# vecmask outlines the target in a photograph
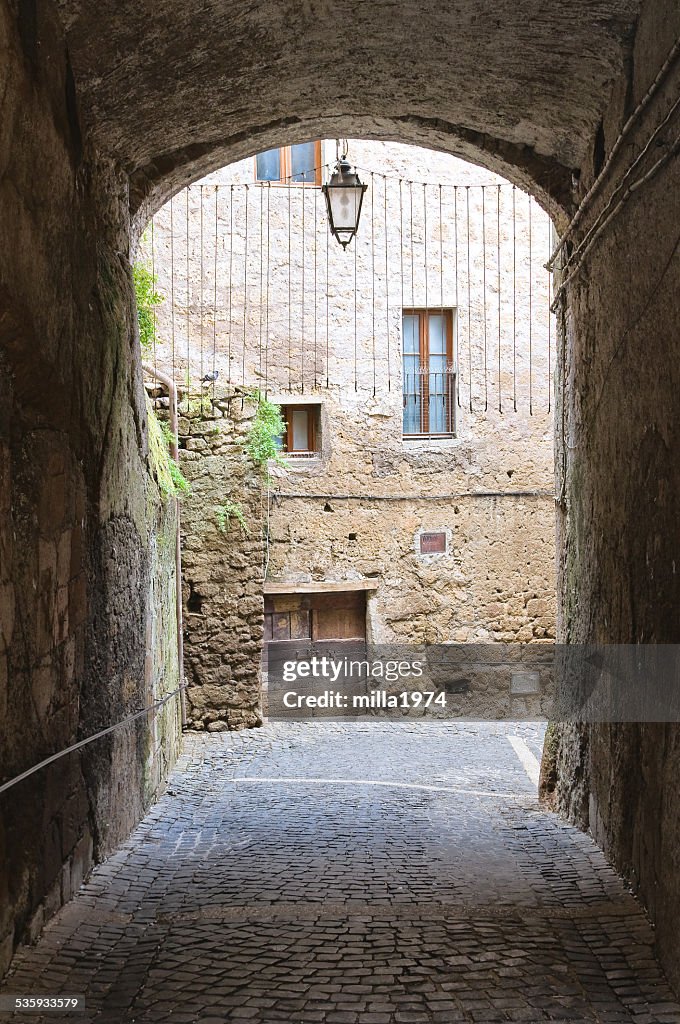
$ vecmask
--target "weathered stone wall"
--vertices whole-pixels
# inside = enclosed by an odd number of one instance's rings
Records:
[[[194,490],[182,504],[185,559],[185,646],[192,725],[214,729],[255,723],[259,698],[259,653],[262,634],[263,563],[267,560],[267,582],[294,589],[309,582],[373,581],[375,588],[367,607],[367,635],[376,642],[531,641],[555,637],[553,452],[551,399],[554,328],[548,317],[548,280],[543,265],[549,250],[549,218],[533,203],[529,260],[529,198],[499,178],[452,157],[402,145],[351,140],[349,150],[369,184],[359,235],[346,253],[332,240],[326,267],[327,226],[320,192],[304,186],[253,186],[254,160],[248,159],[210,176],[159,212],[140,254],[155,271],[165,301],[158,309],[156,344],[148,357],[188,387],[192,416],[182,419],[182,462]],[[403,439],[401,309],[433,304],[456,309],[459,391],[454,438]],[[289,460],[286,470],[277,469],[269,489],[268,551],[263,555],[259,543],[266,494],[262,495],[238,444],[247,425],[239,401],[226,401],[230,382],[264,390],[280,404],[319,404],[319,457]],[[214,510],[226,498],[243,502],[254,533],[244,538],[234,521],[227,536],[218,531]],[[417,549],[417,535],[436,529],[448,533],[445,554],[422,556]],[[201,386],[201,377],[214,368],[221,372],[216,385]],[[335,146],[324,142],[324,160],[330,160]],[[426,200],[417,180],[430,181]],[[439,209],[438,181],[446,186]]]
[[[132,318],[131,276],[126,254],[129,217],[125,181],[92,151],[81,131],[73,80],[54,4],[16,4],[1,0],[0,7],[0,219],[3,243],[0,247],[0,778],[5,782],[50,755],[139,708],[172,679],[161,667],[172,662],[173,635],[155,640],[156,654],[145,667],[145,633],[153,605],[163,603],[159,593],[150,598],[154,577],[163,580],[173,571],[162,546],[150,543],[155,528],[161,538],[172,533],[172,515],[153,496],[155,486],[146,469],[146,422]],[[161,722],[155,742],[143,720],[45,768],[0,796],[0,974],[5,970],[17,942],[37,935],[45,919],[71,896],[94,861],[114,848],[151,800],[177,749],[176,727]]]
[[[254,412],[253,401],[243,402],[231,392],[213,403],[208,396],[198,401],[185,400],[180,407],[179,433],[181,466],[192,490],[181,501],[183,564],[185,663],[189,727],[217,731],[261,725],[260,666],[263,623],[263,584],[264,562],[262,489],[260,477],[242,450]],[[224,504],[231,501],[241,506],[244,528],[235,516],[224,517]]]
[[[558,491],[563,494],[559,512],[560,584],[560,638],[570,643],[677,643],[680,638],[680,529],[677,522],[680,497],[680,449],[678,287],[680,280],[680,167],[676,153],[626,204],[592,250],[581,273],[568,292],[563,410],[559,412]],[[559,808],[589,829],[641,897],[655,924],[659,949],[672,982],[680,986],[680,791],[680,730],[668,723],[562,727],[555,759]],[[617,88],[603,122],[601,142],[592,155],[596,165],[583,168],[581,188],[586,189],[629,115],[650,85],[680,32],[680,12],[674,3],[646,3],[638,25],[633,60]],[[677,59],[656,98],[637,119],[575,237],[582,238],[628,166],[669,111],[680,87]],[[677,110],[629,183],[664,155],[677,137]]]

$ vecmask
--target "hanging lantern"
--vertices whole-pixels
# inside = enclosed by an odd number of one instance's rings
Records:
[[[363,199],[367,186],[361,183],[357,174],[343,155],[338,161],[329,182],[321,187],[325,196],[330,228],[333,235],[345,249],[357,232]]]

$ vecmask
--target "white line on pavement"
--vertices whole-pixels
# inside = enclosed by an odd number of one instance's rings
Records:
[[[518,736],[508,735],[507,738],[514,749],[528,777],[535,786],[539,785],[540,766],[539,762],[524,740]]]
[[[510,799],[524,799],[531,798],[531,794],[499,792],[471,789],[460,787],[450,787],[424,784],[377,780],[342,778],[272,777],[238,777],[222,780],[226,783],[271,784],[288,784],[355,785],[420,790],[435,792],[469,795],[483,797]]]

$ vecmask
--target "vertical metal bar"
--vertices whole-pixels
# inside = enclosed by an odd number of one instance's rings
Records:
[[[358,356],[357,347],[358,330],[357,321],[357,270],[358,248],[358,240],[356,234],[353,239],[354,257],[354,286],[353,290],[354,294],[354,382],[355,392],[358,392],[357,365]]]
[[[517,409],[516,367],[516,187],[513,183],[512,190],[512,221],[513,243],[513,408],[516,413]]]
[[[414,249],[413,226],[413,183],[409,181],[410,223],[410,241],[411,263],[411,306],[415,308],[414,268]]]
[[[233,280],[233,248],[234,234],[233,211],[233,195],[234,185],[231,183],[230,190],[229,240],[229,256],[228,279],[229,294],[228,303],[228,382],[231,386],[232,378],[232,302]]]
[[[485,196],[486,188],[483,184],[481,187],[482,207],[482,251],[483,273],[483,300],[482,304],[483,314],[483,334],[484,356],[484,391],[485,395],[484,410],[488,411],[488,367],[487,344],[487,282],[486,265],[487,261],[486,242],[485,211]]]
[[[330,225],[327,223],[326,236],[326,318],[325,322],[326,330],[326,388],[329,389],[329,367],[330,363],[329,326],[329,266],[330,262],[329,258],[330,248]]]
[[[402,374],[405,374],[405,364],[403,348],[404,346],[404,333],[403,329],[404,305],[404,231],[403,208],[403,182],[401,178],[399,180],[399,204],[400,226],[400,294],[399,336],[401,348],[401,365],[400,370]],[[402,394],[408,394],[408,383],[403,379],[402,386]]]
[[[151,220],[151,268],[152,290],[152,297],[156,292],[155,250],[155,242],[154,217]],[[154,371],[157,372],[157,321],[156,306],[154,302],[151,307],[152,311],[152,335],[153,353]]]
[[[429,291],[428,268],[428,256],[427,233],[428,229],[427,218],[427,185],[423,183],[424,262],[425,313],[423,322],[424,332],[422,352],[425,373],[422,379],[425,403],[423,410],[424,423],[426,423],[428,436],[431,436],[430,421],[430,391],[429,387],[430,347]]]
[[[371,195],[371,267],[372,289],[372,359],[373,381],[373,398],[376,394],[376,357],[375,334],[375,232],[374,227],[375,223],[374,210],[375,176],[371,171],[371,183],[370,187]]]
[[[317,256],[318,212],[318,189],[315,184],[314,189],[314,218],[313,241],[313,254],[314,258],[313,263],[313,283],[314,305],[313,328],[314,362],[314,388],[318,388],[318,369],[317,364],[318,360],[317,341],[317,285],[318,281]],[[314,173],[314,180],[316,183],[317,177],[317,173],[315,168]]]
[[[175,280],[174,257],[174,197],[171,197],[170,202],[170,271],[171,311],[171,344],[172,378],[173,382],[175,381],[176,371],[176,324],[175,319],[176,315],[175,304]]]
[[[552,287],[552,271],[548,266],[547,273],[547,305],[548,329],[548,414],[552,409],[552,370],[551,366],[552,354],[552,314],[551,309],[552,299],[551,295]],[[549,198],[548,203],[548,216],[547,233],[549,260],[552,254],[552,226],[551,201]]]
[[[501,311],[502,306],[501,301],[501,226],[500,213],[501,185],[498,183],[497,190],[497,286],[498,310],[498,403],[499,401],[498,409],[502,414],[502,386],[501,382],[502,366],[502,358],[501,354],[502,344]]]
[[[388,388],[388,392],[391,391],[391,364],[390,341],[390,313],[389,298],[388,245],[388,227],[387,204],[387,176],[383,174],[384,202],[384,224],[385,256],[385,306],[386,328],[387,366]]]
[[[213,343],[212,366],[212,373],[214,378],[216,370],[216,349],[217,327],[217,307],[218,285],[218,249],[219,185],[215,185],[215,205],[213,271],[214,276],[213,287]],[[215,380],[213,379],[212,387],[213,401],[215,397]]]
[[[266,246],[267,250],[266,259],[266,285],[265,308],[265,400],[268,396],[269,356],[270,345],[269,330],[269,297],[270,275],[270,207],[271,181],[267,181],[267,239]]]
[[[263,304],[264,276],[264,188],[262,182],[258,186],[260,197],[260,204],[259,217],[260,223],[259,244],[260,268],[258,306],[259,348],[259,367],[258,388],[261,387],[263,372]]]
[[[245,203],[244,246],[244,297],[243,330],[242,371],[242,379],[241,383],[245,388],[246,378],[246,358],[247,336],[248,306],[248,260],[249,256],[248,249],[249,197],[249,187],[246,183],[244,194]],[[243,409],[244,402],[243,398],[241,404]]]
[[[287,180],[288,187],[287,191],[288,203],[288,313],[288,393],[292,392],[292,277],[292,221],[291,194],[292,192],[290,180]]]
[[[201,383],[201,419],[203,419],[203,410],[202,393],[204,373],[204,321],[205,317],[204,304],[204,195],[204,186],[201,185],[199,191],[199,201],[200,205],[199,216],[200,273],[199,321],[199,369],[200,371],[199,376]]]
[[[469,201],[470,185],[466,186],[466,217],[467,239],[467,294],[468,316],[468,346],[469,368],[469,411],[473,412],[472,389],[472,354],[471,331],[471,274],[470,251],[470,206]]]
[[[305,216],[306,206],[305,195],[306,191],[303,174],[303,179],[300,190],[301,192],[302,214],[301,223],[301,297],[300,301],[301,305],[301,393],[304,394],[305,390],[305,272],[306,238],[306,229]]]
[[[529,293],[528,297],[529,311],[529,407],[530,415],[533,415],[533,376],[532,353],[533,315],[532,303],[533,289],[532,239],[532,209],[533,201],[531,195],[528,198],[528,236],[529,258]]]
[[[455,322],[454,326],[455,334],[455,363],[456,385],[456,402],[459,409],[461,405],[460,394],[459,342],[459,276],[458,253],[458,186],[454,185],[454,252],[455,256],[454,260],[455,286]]]
[[[186,340],[187,352],[186,384],[187,386],[187,397],[189,397],[190,391],[190,243],[189,220],[189,186],[186,190],[186,318],[187,336]]]

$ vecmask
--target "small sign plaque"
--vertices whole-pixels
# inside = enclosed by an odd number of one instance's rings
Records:
[[[420,534],[420,554],[446,553],[446,532],[429,532]]]

